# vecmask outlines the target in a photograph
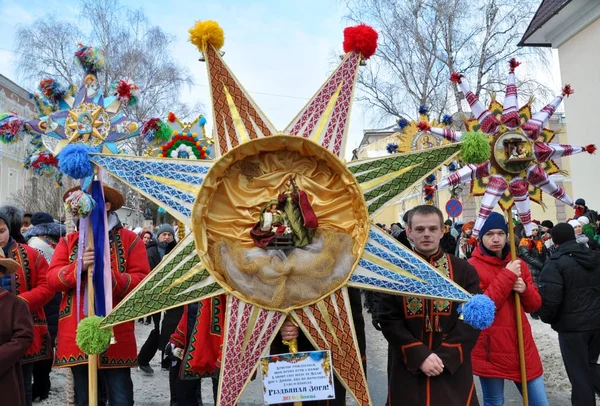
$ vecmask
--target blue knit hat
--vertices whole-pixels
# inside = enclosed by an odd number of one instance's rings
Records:
[[[508,227],[505,220],[504,216],[496,212],[492,212],[488,218],[485,222],[479,233],[479,236],[482,237],[490,230],[499,229],[503,230],[506,234],[508,231]]]

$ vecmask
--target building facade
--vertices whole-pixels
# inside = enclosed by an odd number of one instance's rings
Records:
[[[570,84],[576,93],[564,101],[565,114],[569,124],[569,135],[567,144],[577,145],[598,144],[595,114],[592,110],[595,108],[600,92],[600,76],[598,67],[600,63],[600,55],[596,49],[600,38],[600,0],[543,0],[539,7],[519,45],[539,47],[552,47],[558,51],[561,80],[563,84]],[[599,164],[598,157],[578,155],[564,161],[570,161],[571,185],[570,195],[573,199],[584,198],[589,208],[600,210],[600,188],[596,187],[595,169]],[[567,208],[568,217],[573,214],[572,210]]]
[[[29,141],[26,139],[12,144],[0,143],[0,203],[10,203],[12,194],[28,186],[31,179],[30,173],[23,168],[25,153]],[[14,112],[21,116],[28,118],[33,118],[36,114],[35,106],[29,97],[30,93],[6,77],[0,74],[0,112]]]

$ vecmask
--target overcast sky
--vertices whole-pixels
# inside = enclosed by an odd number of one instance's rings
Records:
[[[212,118],[205,63],[198,62],[199,53],[188,40],[188,30],[196,20],[213,19],[221,25],[225,34],[225,61],[243,85],[278,129],[283,129],[325,81],[336,65],[335,55],[342,54],[343,29],[349,24],[344,18],[345,12],[343,2],[338,0],[305,0],[301,1],[277,0],[230,0],[208,1],[172,0],[168,2],[121,0],[122,4],[132,9],[143,8],[152,24],[158,25],[176,38],[173,49],[173,57],[189,69],[196,86],[184,90],[181,96],[183,101],[191,104],[202,103],[205,110],[198,112]],[[19,24],[29,24],[50,12],[74,21],[79,11],[77,0],[0,0],[0,73],[19,83],[19,78],[14,67],[14,34]],[[353,109],[346,157],[362,138],[363,130],[371,126],[363,108],[356,103]]]

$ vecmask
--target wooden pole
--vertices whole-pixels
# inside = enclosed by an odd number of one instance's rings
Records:
[[[520,296],[517,292],[514,293],[515,301],[516,321],[519,357],[522,389],[523,406],[528,406],[529,404],[528,400],[527,377],[526,369],[522,320]],[[508,222],[509,236],[509,241],[511,253],[511,260],[514,261],[517,259],[516,250],[516,245],[513,220],[510,212],[506,212]]]
[[[97,406],[98,402],[98,382],[97,377],[98,355],[94,354],[88,354],[88,406]],[[87,270],[87,275],[88,313],[87,317],[91,317],[95,315],[95,307],[93,277],[94,266],[92,263]],[[88,247],[94,248],[93,236],[91,218],[88,230]]]
[[[282,343],[287,346],[288,346],[288,350],[293,354],[298,353],[298,347],[297,338],[295,338],[291,340],[282,340]],[[298,327],[294,320],[289,316],[288,315],[287,320],[291,322],[297,327]],[[302,402],[294,402],[293,405],[296,406],[302,406]]]
[[[66,406],[72,406],[75,404],[74,397],[74,391],[73,378],[71,368],[66,368],[66,388],[65,392],[66,396]],[[65,219],[66,233],[69,234],[75,231],[75,226],[71,212],[69,210],[65,210]]]

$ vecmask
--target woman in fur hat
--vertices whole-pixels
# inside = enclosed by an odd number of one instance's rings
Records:
[[[36,212],[31,217],[31,227],[24,232],[23,236],[29,246],[34,248],[42,254],[48,263],[50,263],[57,244],[61,237],[66,234],[66,227],[60,223],[55,223],[53,218],[49,213],[41,212]],[[53,361],[52,358],[35,362],[33,372],[32,398],[43,400],[48,398],[51,386],[50,375]],[[50,335],[52,348],[54,348],[57,333],[60,303],[63,296],[59,291],[44,307]]]

